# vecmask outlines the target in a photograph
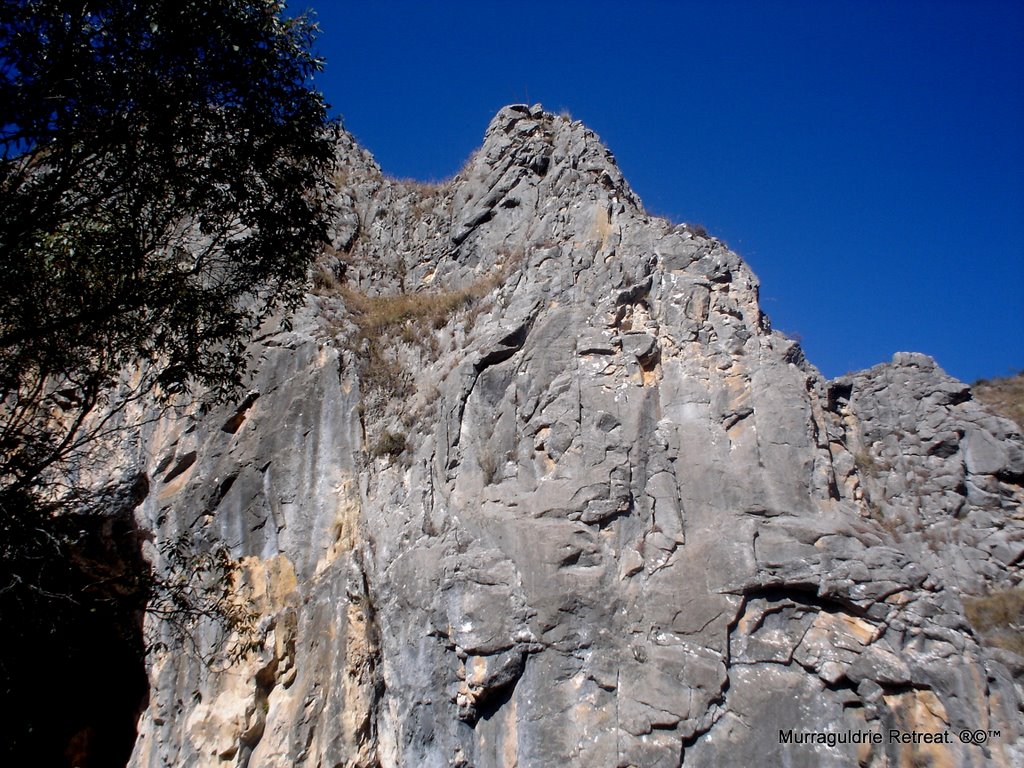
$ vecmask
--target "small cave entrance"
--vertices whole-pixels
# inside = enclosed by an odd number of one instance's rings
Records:
[[[56,536],[51,526],[43,538],[18,530],[30,524],[3,525],[0,534],[26,536],[20,548],[0,565],[0,697],[6,702],[4,733],[0,741],[0,764],[46,768],[123,768],[129,760],[136,739],[138,718],[149,700],[142,619],[150,582],[149,567],[141,555],[142,536],[130,511],[116,515],[63,515]]]

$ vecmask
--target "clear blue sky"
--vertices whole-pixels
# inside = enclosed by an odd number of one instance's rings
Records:
[[[314,8],[322,30],[317,49],[328,65],[317,83],[343,121],[390,175],[435,180],[452,175],[479,143],[492,114],[508,102],[540,102],[553,111],[566,109],[600,134],[649,210],[677,221],[701,223],[742,255],[761,278],[763,305],[776,327],[801,338],[809,359],[830,377],[888,360],[896,350],[924,351],[964,381],[1024,369],[1024,4],[1018,0],[675,2],[552,0],[545,2],[292,1],[291,9]]]

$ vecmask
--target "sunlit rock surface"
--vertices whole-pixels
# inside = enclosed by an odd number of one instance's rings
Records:
[[[251,391],[231,407],[164,418],[126,444],[124,462],[147,475],[150,491],[135,513],[156,544],[187,532],[201,543],[223,540],[242,563],[245,593],[260,616],[259,647],[237,663],[204,665],[186,648],[155,655],[132,766],[479,766],[1022,766],[1022,657],[983,639],[964,612],[971,598],[1018,587],[1024,550],[1024,445],[1017,425],[990,413],[924,355],[904,354],[870,370],[828,382],[807,362],[797,343],[774,331],[758,304],[758,281],[743,261],[719,241],[646,214],[609,153],[583,124],[516,105],[495,116],[479,149],[455,178],[435,187],[389,180],[348,136],[342,137],[338,227],[314,293],[287,331],[272,331],[254,343]],[[882,744],[781,743],[788,732],[881,732]],[[213,623],[195,637],[199,651],[224,654],[231,642]],[[949,734],[948,743],[890,744],[889,731]],[[963,729],[986,731],[986,744],[962,744]]]

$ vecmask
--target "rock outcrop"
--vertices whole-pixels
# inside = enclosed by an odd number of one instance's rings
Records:
[[[871,370],[828,382],[805,359],[798,344],[773,330],[758,304],[758,281],[741,259],[718,240],[647,214],[599,139],[583,125],[533,107],[512,106],[496,115],[479,150],[452,181],[432,187],[388,179],[350,137],[343,137],[336,248],[324,261],[317,287],[288,330],[274,329],[255,341],[251,391],[236,406],[163,418],[126,443],[120,462],[150,483],[135,516],[158,544],[187,533],[198,546],[223,541],[242,565],[238,589],[260,615],[255,646],[230,664],[224,627],[206,622],[193,640],[222,661],[208,666],[182,650],[155,654],[132,766],[478,766],[1010,766],[1024,764],[1021,626],[980,625],[987,601],[1018,594],[1024,553],[1024,441],[1016,424],[990,413],[924,355],[902,354]],[[881,742],[829,744],[812,734],[880,733]],[[915,737],[918,743],[892,743],[889,730]]]

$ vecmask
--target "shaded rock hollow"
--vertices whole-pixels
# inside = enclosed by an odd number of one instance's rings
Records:
[[[424,766],[1019,765],[1024,763],[1021,672],[1012,626],[984,631],[967,617],[983,596],[1016,594],[1024,551],[1024,446],[1018,426],[978,406],[967,389],[922,355],[899,354],[888,364],[828,382],[808,363],[795,342],[774,331],[758,304],[758,281],[741,259],[718,240],[647,214],[598,137],[581,124],[523,105],[499,111],[478,150],[453,180],[433,187],[388,179],[347,134],[340,139],[339,220],[313,292],[289,330],[272,330],[252,344],[256,362],[248,395],[234,407],[165,417],[125,442],[117,459],[126,477],[146,474],[150,487],[135,516],[157,543],[187,533],[201,543],[224,540],[242,564],[246,595],[260,615],[258,647],[238,663],[208,667],[181,651],[156,655],[131,766]],[[780,744],[779,731],[881,731],[952,733],[951,744]],[[209,652],[223,653],[231,639],[210,623],[195,638]],[[1000,731],[983,745],[960,743],[961,729]]]

